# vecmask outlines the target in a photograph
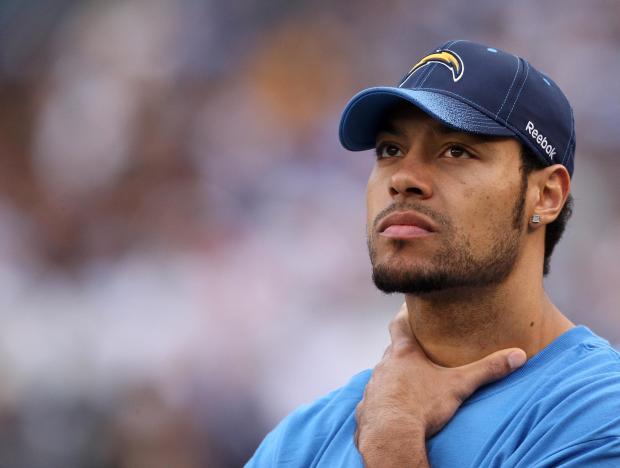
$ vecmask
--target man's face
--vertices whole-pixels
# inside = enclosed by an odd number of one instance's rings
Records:
[[[519,254],[521,242],[527,223],[524,218],[524,204],[527,182],[522,180],[520,146],[513,138],[482,138],[450,130],[411,105],[400,105],[391,112],[384,128],[377,136],[377,160],[369,179],[367,190],[367,216],[368,244],[375,284],[381,291],[421,294],[453,288],[483,287],[501,283],[511,272]]]

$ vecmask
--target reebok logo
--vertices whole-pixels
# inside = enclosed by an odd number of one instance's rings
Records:
[[[555,154],[556,154],[556,150],[547,140],[545,136],[538,132],[538,131],[535,127],[533,122],[529,121],[526,125],[525,129],[535,140],[538,145],[544,150],[552,161]]]

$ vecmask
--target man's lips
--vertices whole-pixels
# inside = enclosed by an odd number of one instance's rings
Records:
[[[399,238],[409,238],[425,236],[431,234],[437,230],[434,224],[424,216],[414,211],[402,211],[393,213],[382,220],[378,227],[379,234],[386,237]]]

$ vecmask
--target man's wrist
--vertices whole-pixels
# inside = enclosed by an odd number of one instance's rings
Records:
[[[370,468],[380,467],[384,468],[399,467],[428,467],[425,442],[426,440],[424,427],[418,422],[404,421],[400,420],[387,423],[391,427],[374,433],[360,436],[358,448],[364,460],[365,467]]]

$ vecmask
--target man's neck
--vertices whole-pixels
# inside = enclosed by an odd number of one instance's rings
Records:
[[[432,361],[445,367],[455,367],[475,361],[497,350],[512,347],[522,348],[530,358],[563,333],[574,326],[552,303],[544,291],[541,280],[537,283],[513,276],[499,286],[470,289],[453,289],[419,296],[405,295],[412,331]]]

